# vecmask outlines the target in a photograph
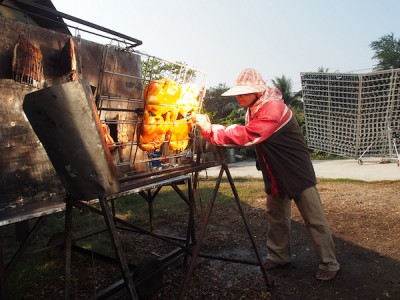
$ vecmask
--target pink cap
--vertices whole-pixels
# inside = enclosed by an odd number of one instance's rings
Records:
[[[224,96],[233,96],[245,94],[248,94],[264,92],[268,88],[263,79],[261,75],[255,70],[251,68],[243,69],[236,80],[236,85],[228,90],[221,95]]]

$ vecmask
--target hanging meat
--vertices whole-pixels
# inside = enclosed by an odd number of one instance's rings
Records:
[[[184,119],[178,119],[180,120],[176,120],[172,126],[170,134],[168,138],[170,140],[169,145],[169,149],[174,150],[182,151],[185,150],[188,145],[189,139],[189,134],[193,128],[192,121],[188,121]]]
[[[183,151],[188,145],[189,134],[193,126],[190,117],[193,112],[198,108],[198,91],[194,85],[179,85],[174,81],[170,79],[161,79],[152,82],[146,87],[144,93],[146,102],[139,141],[139,146],[142,150],[146,151],[159,149],[162,144],[169,141],[169,149]]]
[[[177,117],[170,130],[171,134],[169,138],[169,148],[172,150],[184,151],[187,148],[189,140],[189,134],[192,130],[193,126],[193,122],[191,119],[192,114],[196,112],[199,104],[198,101],[198,96],[199,94],[197,89],[194,85],[188,84],[180,86],[180,97],[176,103],[176,111]]]
[[[166,138],[166,133],[168,132],[171,125],[170,116],[170,112],[166,113],[165,118],[163,116],[151,115],[150,111],[145,110],[144,117],[141,129],[141,133],[140,137],[139,146],[142,150],[147,151],[159,149],[165,140]]]
[[[110,151],[114,149],[115,147],[114,140],[111,135],[109,126],[107,124],[103,123],[102,124],[102,128],[105,139],[105,140]]]
[[[27,39],[22,35],[20,35],[14,47],[13,51],[12,68],[14,79],[16,81],[23,82],[35,86],[39,86],[42,80],[43,68],[43,56],[39,48],[35,46],[32,42]]]
[[[118,153],[122,162],[122,154],[121,150],[126,148],[128,141],[129,143],[128,134],[128,127],[126,123],[126,115],[119,113],[108,123],[102,123],[102,128],[105,139],[108,147],[110,151],[114,150],[114,149],[118,148]]]

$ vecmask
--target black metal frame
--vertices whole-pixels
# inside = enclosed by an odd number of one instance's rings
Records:
[[[235,186],[227,164],[223,155],[221,147],[217,150],[222,162],[221,167],[212,196],[211,200],[208,205],[199,232],[198,238],[191,253],[191,258],[183,284],[179,295],[179,299],[184,299],[185,293],[196,264],[198,256],[212,259],[216,259],[245,264],[258,265],[265,280],[266,286],[268,285],[267,273],[263,267],[262,260],[250,229],[243,211],[238,193]],[[230,259],[224,259],[226,258],[207,255],[202,255],[200,252],[204,236],[212,213],[224,172],[225,172],[231,188],[234,195],[235,201],[247,233],[252,245],[256,258],[256,262],[251,262],[242,260]]]
[[[131,188],[103,199],[99,199],[101,206],[101,210],[94,209],[92,206],[88,206],[84,201],[72,201],[70,207],[87,208],[98,213],[103,215],[117,256],[123,279],[96,296],[101,298],[101,295],[107,295],[118,292],[124,289],[128,294],[131,299],[138,299],[134,283],[132,279],[132,272],[129,267],[119,241],[117,233],[117,229],[123,229],[134,230],[140,233],[149,235],[175,245],[177,248],[168,255],[168,259],[160,268],[164,268],[183,256],[189,258],[186,275],[178,298],[182,300],[185,296],[189,282],[194,271],[198,257],[221,260],[236,263],[255,265],[259,266],[267,287],[268,287],[268,282],[266,270],[262,266],[262,259],[260,255],[241,205],[239,196],[221,148],[217,148],[221,163],[217,164],[221,167],[212,196],[205,212],[199,231],[198,238],[195,237],[194,221],[194,210],[196,201],[194,195],[194,187],[196,187],[199,179],[198,174],[201,170],[204,170],[206,165],[200,164],[200,154],[197,158],[197,163],[193,168],[180,170],[180,172],[176,170],[170,174],[163,174],[158,177],[150,179],[146,177],[142,179],[142,182],[147,184],[140,186],[140,181],[131,182]],[[205,235],[218,193],[224,172],[225,172],[234,196],[237,207],[256,257],[255,261],[227,258],[209,255],[201,253],[202,242]],[[152,203],[161,189],[165,185],[171,186],[177,193],[189,206],[189,217],[185,245],[175,242],[169,237],[164,237],[153,232],[153,212]],[[108,207],[109,201],[113,205],[115,200],[119,198],[134,193],[138,193],[148,202],[149,206],[150,230],[145,230],[120,219],[115,216],[115,210]],[[65,296],[68,300],[70,286],[69,281],[71,262],[70,258],[71,254],[71,246],[68,246],[66,254],[66,273]],[[187,181],[188,196],[187,198],[177,185],[177,182]],[[195,174],[193,183],[190,176],[180,174],[178,173]],[[71,245],[72,237],[66,237],[66,244]],[[72,226],[69,223],[69,218],[66,218],[66,226]],[[118,226],[115,224],[122,224],[124,228]],[[66,230],[69,234],[72,230]],[[153,193],[150,190],[155,189]]]
[[[177,247],[169,256],[164,259],[165,264],[161,267],[163,268],[176,260],[176,257],[181,257],[195,240],[194,234],[194,202],[192,188],[192,181],[190,176],[185,176],[181,175],[173,178],[162,180],[106,197],[102,199],[99,199],[100,209],[97,209],[87,203],[87,201],[82,201],[67,199],[66,212],[66,237],[65,242],[66,246],[65,259],[65,288],[64,295],[65,299],[69,299],[71,290],[70,279],[71,272],[72,234],[72,211],[73,207],[81,209],[88,209],[103,216],[110,236],[110,240],[113,246],[121,272],[123,279],[118,285],[117,291],[121,289],[120,285],[123,285],[131,299],[139,299],[132,276],[132,271],[128,264],[117,233],[117,229],[131,230],[160,239]],[[153,233],[153,226],[151,225],[150,231],[127,222],[115,216],[114,201],[121,197],[136,193],[148,196],[145,200],[149,203],[149,208],[150,223],[152,224],[153,212],[152,203],[160,189],[165,186],[171,186],[189,207],[189,217],[185,244],[183,245],[174,241],[170,238]],[[187,182],[188,193],[187,197],[176,184],[183,182]],[[105,292],[100,292],[100,294],[108,295],[109,291]],[[151,189],[156,189],[152,196]],[[121,223],[124,227],[117,227]],[[99,300],[99,294],[95,297]]]

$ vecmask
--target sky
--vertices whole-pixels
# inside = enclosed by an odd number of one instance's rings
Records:
[[[397,40],[400,35],[400,0],[242,0],[118,0],[110,1],[88,0],[51,0],[58,11],[74,16],[132,37],[143,42],[136,50],[170,61],[179,61],[207,73],[206,87],[214,87],[221,83],[232,87],[237,76],[242,69],[251,67],[260,72],[267,84],[272,85],[271,79],[284,75],[292,81],[293,91],[301,90],[301,72],[316,72],[319,67],[328,68],[329,72],[354,73],[371,72],[377,62],[372,58],[374,53],[369,44],[392,32]],[[83,38],[97,41],[93,35],[87,37],[82,33]]]

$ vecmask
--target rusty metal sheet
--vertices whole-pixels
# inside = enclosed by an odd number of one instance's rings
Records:
[[[90,87],[88,83],[75,81],[49,87],[26,95],[23,104],[23,108],[33,129],[42,143],[68,194],[72,199],[87,200],[103,197],[115,193],[120,189],[114,166],[103,136],[100,121],[98,117]]]

